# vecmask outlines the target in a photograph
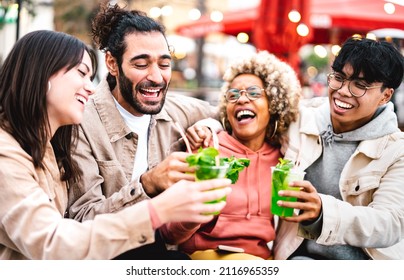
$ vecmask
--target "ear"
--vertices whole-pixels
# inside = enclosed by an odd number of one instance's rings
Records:
[[[386,88],[383,93],[383,98],[380,100],[379,105],[383,105],[389,102],[391,99],[394,92],[394,89],[392,88]]]
[[[116,60],[108,50],[105,55],[105,60],[106,66],[109,72],[112,76],[117,76],[118,72],[118,66]]]

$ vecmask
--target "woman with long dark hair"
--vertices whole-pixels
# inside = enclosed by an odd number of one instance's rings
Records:
[[[71,159],[71,141],[75,139],[76,125],[81,121],[86,103],[94,92],[92,77],[96,71],[96,63],[91,51],[85,44],[76,38],[64,33],[43,30],[29,33],[17,42],[0,69],[0,259],[111,259],[128,250],[154,242],[154,230],[163,224],[172,221],[189,221],[198,222],[209,221],[214,216],[202,214],[221,210],[225,204],[211,205],[203,203],[229,194],[230,188],[219,188],[229,184],[230,180],[219,180],[203,183],[180,181],[160,195],[149,200],[145,200],[116,213],[97,216],[94,220],[81,223],[64,217],[67,206],[67,181],[72,178],[79,180],[75,162]],[[212,192],[206,190],[220,187]]]

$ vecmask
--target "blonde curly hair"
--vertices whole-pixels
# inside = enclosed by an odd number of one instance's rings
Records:
[[[270,120],[267,127],[266,136],[266,141],[273,145],[278,146],[287,129],[292,121],[296,121],[299,111],[298,106],[301,95],[301,86],[298,78],[295,72],[287,63],[283,62],[274,55],[266,51],[261,51],[251,56],[232,63],[225,72],[223,77],[224,83],[221,89],[222,93],[219,106],[220,110],[220,117],[225,130],[230,134],[233,132],[227,116],[226,109],[228,103],[224,97],[235,77],[242,74],[253,74],[259,77],[263,81],[265,93],[269,102]]]

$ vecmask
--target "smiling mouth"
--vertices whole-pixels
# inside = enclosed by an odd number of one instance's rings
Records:
[[[77,101],[78,101],[84,105],[87,103],[87,99],[84,97],[80,95],[76,95],[75,97]]]
[[[154,98],[158,97],[161,90],[160,88],[158,89],[145,88],[141,88],[140,90],[139,88],[139,93],[140,91],[141,95],[147,98]]]
[[[334,99],[334,103],[338,108],[345,109],[352,109],[354,106],[348,103],[343,102],[337,99]]]
[[[256,114],[253,112],[249,110],[242,110],[238,112],[237,111],[236,117],[237,121],[242,121],[248,119],[252,119],[256,117]]]

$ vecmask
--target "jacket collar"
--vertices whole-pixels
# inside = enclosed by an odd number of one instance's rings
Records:
[[[96,93],[92,97],[94,106],[97,111],[101,121],[106,129],[108,136],[111,142],[114,142],[132,133],[117,109],[115,103],[112,93],[106,80],[104,77],[100,82],[96,89]],[[160,113],[151,116],[151,124],[155,124],[157,120],[171,121],[171,118],[163,107]]]

